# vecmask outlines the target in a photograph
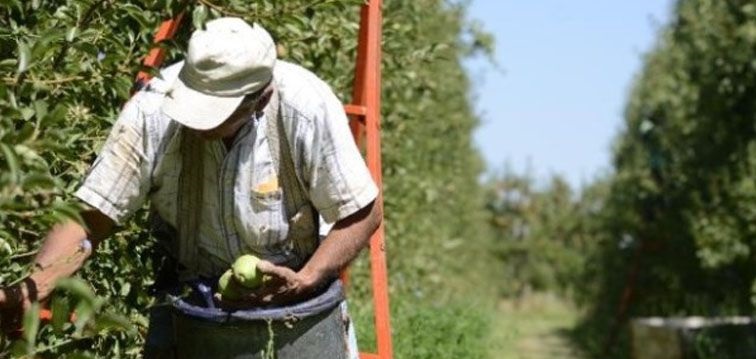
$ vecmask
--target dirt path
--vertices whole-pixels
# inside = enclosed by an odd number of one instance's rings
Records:
[[[583,358],[577,349],[572,346],[566,334],[574,324],[577,318],[577,313],[569,304],[551,295],[535,294],[529,296],[518,303],[506,300],[499,303],[497,314],[493,327],[489,359],[579,359]]]

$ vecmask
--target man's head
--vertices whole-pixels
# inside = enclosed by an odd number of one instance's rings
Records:
[[[264,88],[252,94],[245,96],[234,112],[230,115],[220,124],[213,128],[205,130],[193,129],[194,132],[205,140],[225,139],[232,138],[245,123],[249,120],[252,113],[262,111],[269,100],[272,93],[272,86],[269,82]]]
[[[272,73],[276,58],[276,48],[271,36],[258,24],[250,25],[238,18],[221,18],[206,23],[206,28],[195,30],[190,40],[185,62],[176,80],[163,105],[163,112],[180,123],[190,128],[201,131],[219,128],[227,120],[232,121],[246,107],[253,106],[272,79]]]

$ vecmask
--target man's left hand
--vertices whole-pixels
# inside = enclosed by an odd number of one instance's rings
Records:
[[[265,260],[261,260],[257,265],[258,270],[267,278],[261,287],[244,296],[239,300],[229,300],[216,293],[216,299],[220,307],[233,310],[238,309],[246,309],[254,307],[283,305],[304,300],[316,290],[321,280],[302,271],[296,272],[287,267],[277,265]],[[234,279],[230,285],[240,286]]]

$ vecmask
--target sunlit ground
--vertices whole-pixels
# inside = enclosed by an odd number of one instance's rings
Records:
[[[577,318],[577,312],[571,304],[552,295],[546,294],[530,294],[518,302],[511,300],[503,300],[498,304],[497,317],[493,323],[493,327],[490,359],[544,359],[548,358],[571,359],[584,358],[575,347],[571,345],[567,333],[575,325]]]

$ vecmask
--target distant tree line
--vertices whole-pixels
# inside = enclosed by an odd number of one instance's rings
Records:
[[[516,175],[500,176],[489,185],[496,195],[488,197],[493,224],[499,229],[498,247],[504,261],[502,281],[516,290],[524,285],[539,289],[566,289],[588,311],[581,330],[584,345],[599,357],[621,358],[627,354],[627,319],[639,316],[705,315],[753,315],[756,295],[756,0],[679,0],[674,6],[670,23],[660,32],[656,47],[645,56],[644,66],[636,78],[626,106],[624,128],[616,139],[613,152],[613,171],[573,196],[557,182],[534,193],[531,184]]]

